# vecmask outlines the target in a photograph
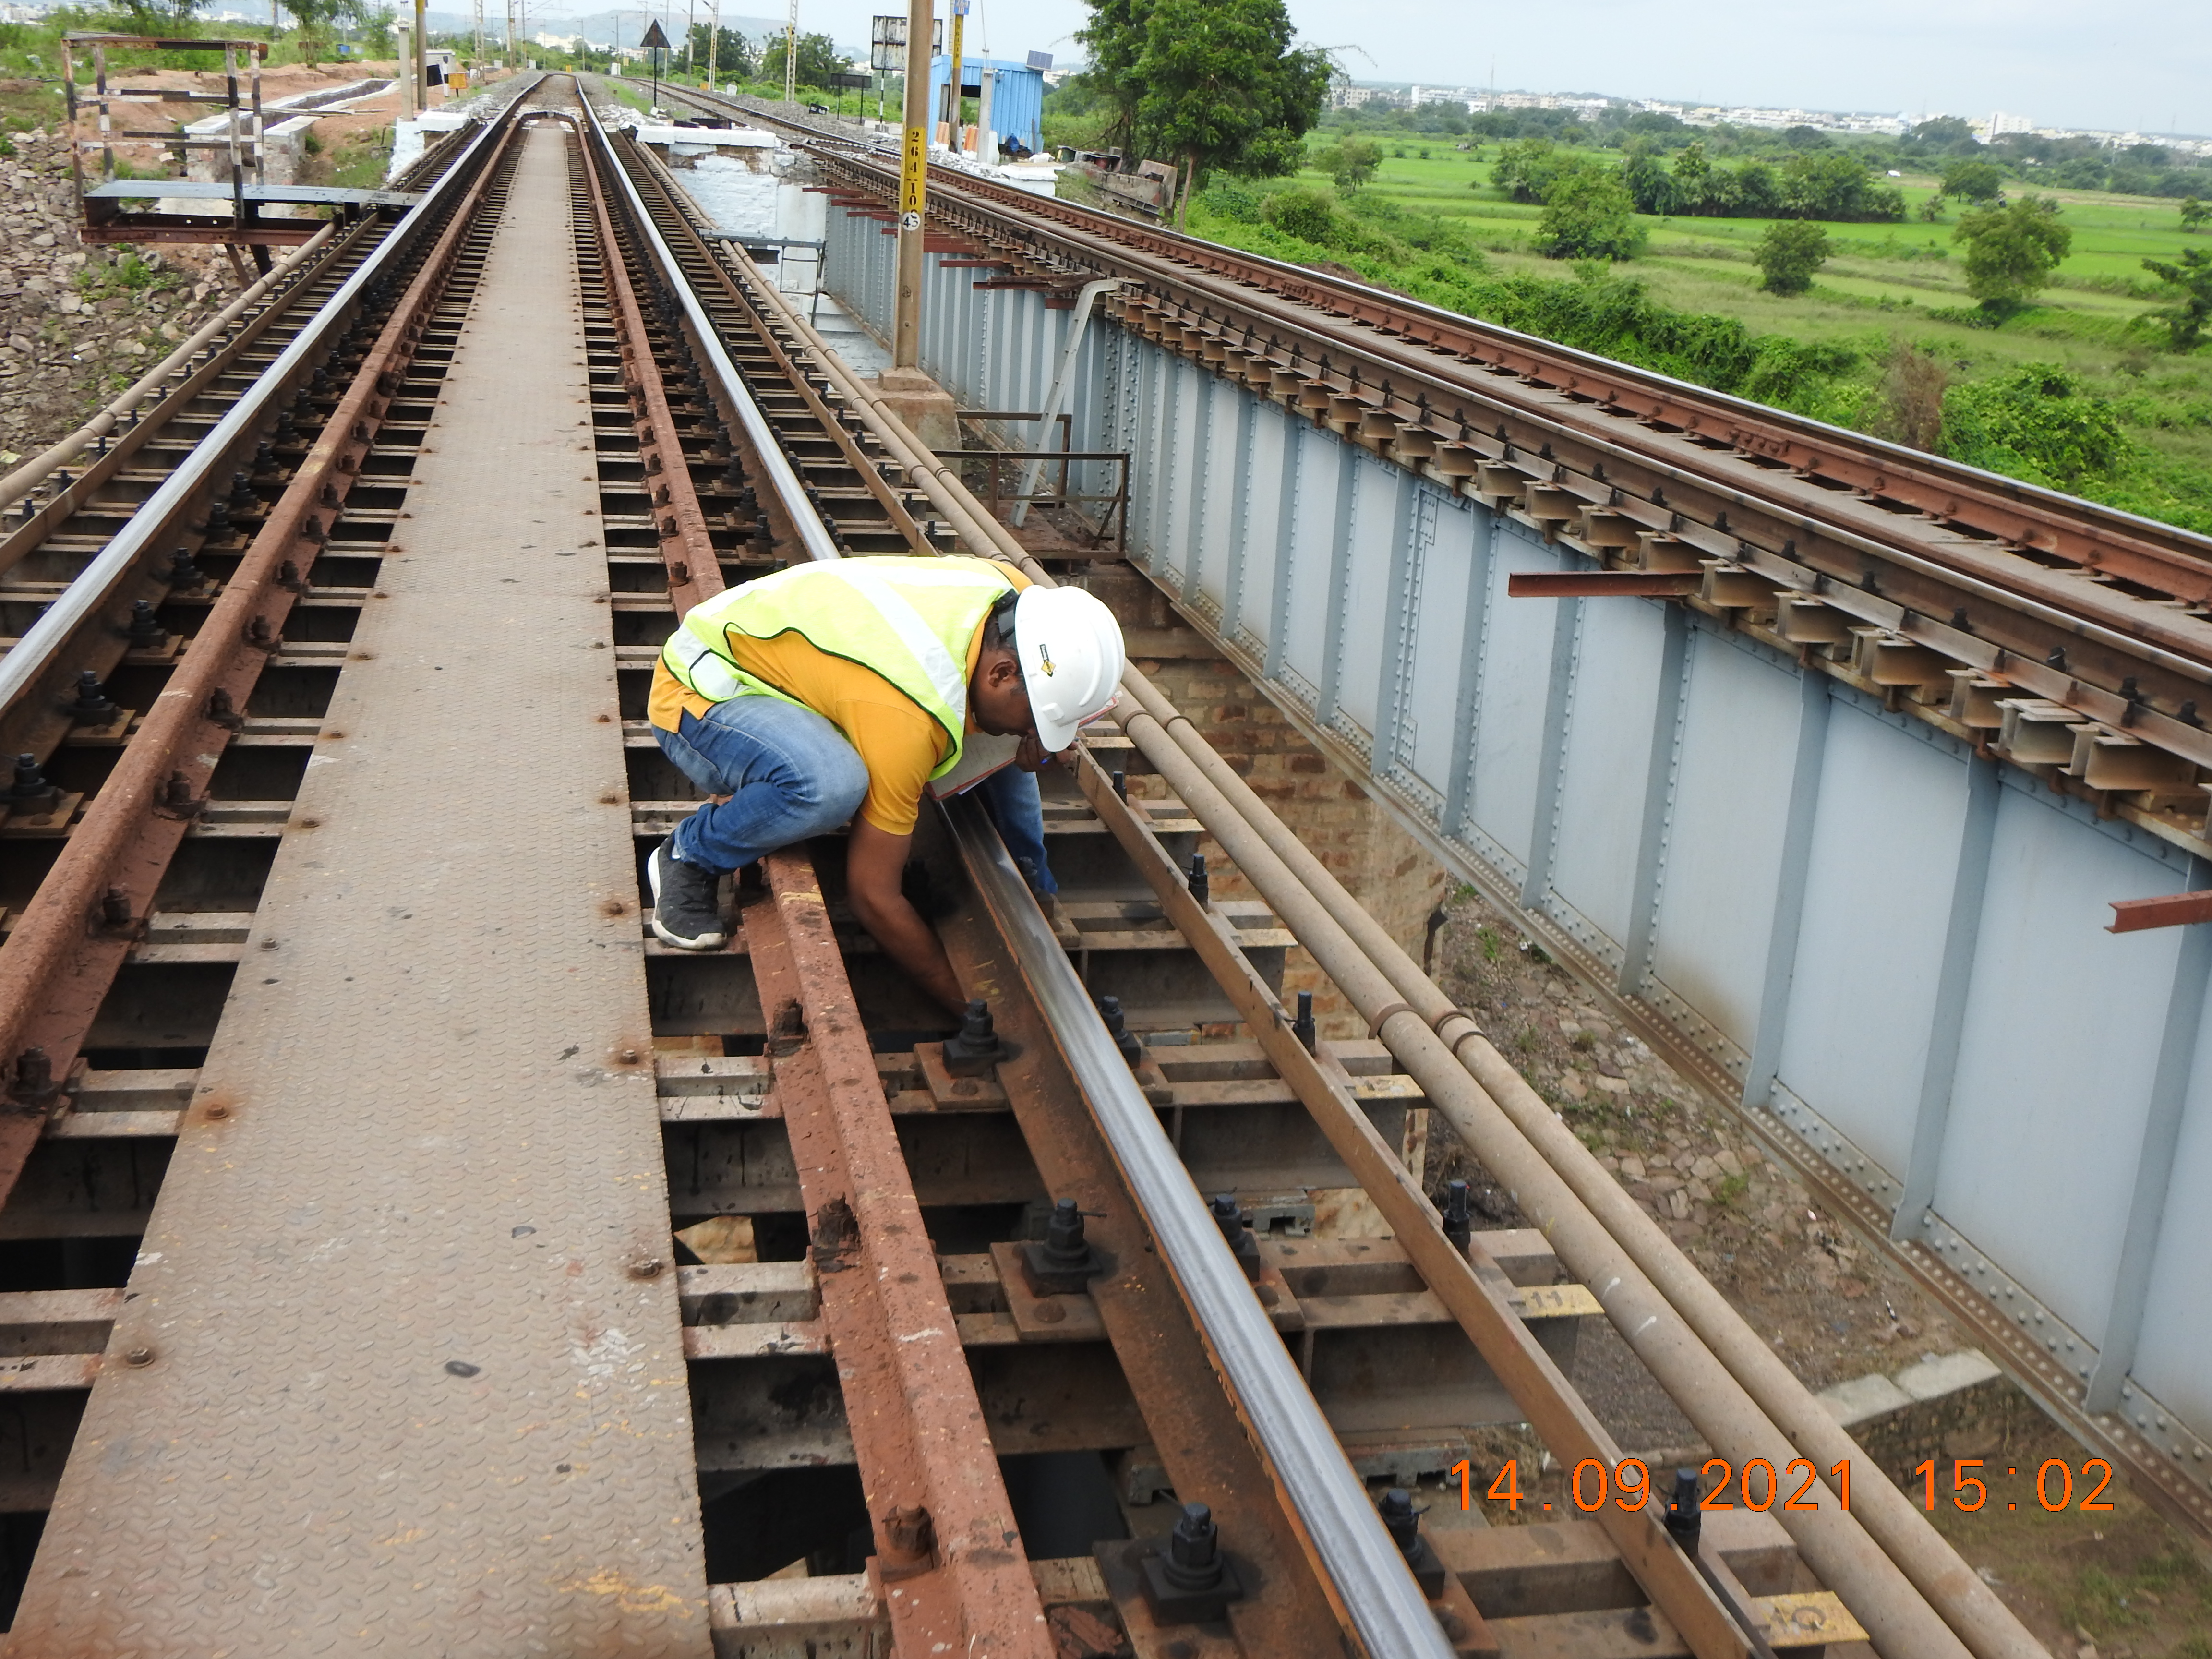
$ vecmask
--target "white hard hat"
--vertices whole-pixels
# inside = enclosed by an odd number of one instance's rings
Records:
[[[1039,743],[1049,751],[1066,750],[1082,723],[1099,714],[1113,702],[1126,665],[1125,647],[1119,624],[1107,606],[1087,591],[1073,587],[1048,587],[1037,583],[1021,591],[1013,616],[1016,654],[1024,676]]]

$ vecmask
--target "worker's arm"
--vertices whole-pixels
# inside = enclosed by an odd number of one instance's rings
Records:
[[[912,836],[889,833],[858,816],[852,824],[848,852],[848,896],[855,916],[886,953],[951,1014],[963,1012],[966,1000],[940,940],[900,890]]]
[[[1024,735],[1018,744],[1014,763],[1022,769],[1034,773],[1054,763],[1073,765],[1076,747],[1072,744],[1065,750],[1055,752],[1045,750],[1034,733]]]

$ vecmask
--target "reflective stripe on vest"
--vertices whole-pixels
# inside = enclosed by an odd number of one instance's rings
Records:
[[[799,701],[738,667],[727,646],[730,629],[762,640],[794,630],[823,652],[873,669],[920,706],[946,732],[950,750],[931,775],[941,776],[958,763],[964,744],[968,691],[965,663],[969,647],[994,602],[1013,587],[1002,573],[980,559],[931,558],[861,558],[798,567],[726,591],[694,608],[664,647],[662,660],[679,683],[713,702],[753,694]]]

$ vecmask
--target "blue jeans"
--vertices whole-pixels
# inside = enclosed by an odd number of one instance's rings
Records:
[[[705,793],[730,796],[726,802],[704,804],[677,827],[672,851],[679,860],[723,873],[769,853],[832,830],[853,818],[867,794],[868,775],[864,762],[835,725],[812,710],[774,697],[750,696],[713,704],[703,719],[684,712],[679,732],[654,728],[662,750]],[[1057,891],[1046,860],[1040,796],[1036,775],[1009,767],[992,775],[975,789],[1024,876],[1040,894]]]

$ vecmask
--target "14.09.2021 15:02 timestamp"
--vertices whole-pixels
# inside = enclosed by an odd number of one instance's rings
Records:
[[[2054,1514],[2068,1510],[2110,1511],[2115,1506],[2105,1495],[2113,1475],[2111,1464],[2101,1457],[2087,1458],[2078,1471],[2063,1459],[2047,1459],[2033,1470],[2033,1506]],[[2029,1473],[2019,1466],[2007,1466],[2001,1477],[1981,1459],[1952,1459],[1948,1492],[1942,1493],[1959,1511],[1974,1512],[1996,1504],[2002,1495],[2007,1511],[2027,1508],[2031,1494],[2016,1484]],[[1926,1460],[1916,1468],[1912,1475],[1923,1508],[1933,1510],[1939,1502],[1938,1467],[1935,1460]],[[1990,1492],[1991,1481],[2000,1482],[2000,1492]]]
[[[1821,1506],[1813,1494],[1818,1479],[1812,1463],[1802,1459],[1790,1462],[1781,1481],[1765,1460],[1753,1459],[1740,1472],[1726,1460],[1714,1457],[1704,1464],[1701,1477],[1719,1477],[1698,1492],[1697,1507],[1703,1510],[1735,1509],[1738,1498],[1745,1508],[1765,1511],[1780,1500],[1784,1510],[1813,1510]],[[2109,1511],[2115,1506],[2105,1496],[2113,1472],[2106,1459],[2088,1458],[2077,1471],[2063,1459],[2046,1459],[2033,1472],[2033,1495],[2036,1506],[2053,1515],[2069,1510]],[[1570,1483],[1575,1509],[1587,1514],[1603,1509],[1609,1499],[1627,1511],[1640,1509],[1655,1496],[1649,1470],[1640,1460],[1628,1459],[1610,1469],[1595,1459],[1584,1459],[1575,1467]],[[1961,1512],[1978,1512],[1999,1500],[1990,1491],[1990,1480],[1999,1479],[1983,1459],[1953,1459],[1949,1466],[1950,1483],[1940,1495]],[[1516,1462],[1502,1466],[1486,1496],[1516,1510],[1522,1501]],[[1929,1510],[1939,1503],[1938,1466],[1934,1459],[1918,1464],[1909,1484]],[[2015,1483],[2002,1489],[2006,1510],[2023,1508],[2030,1493],[2017,1484],[2027,1474],[2020,1466],[2007,1466],[2002,1479]],[[1850,1508],[1849,1463],[1845,1462],[1828,1471],[1828,1485],[1845,1510]],[[1475,1471],[1464,1461],[1449,1473],[1460,1483],[1462,1508],[1472,1507]]]

